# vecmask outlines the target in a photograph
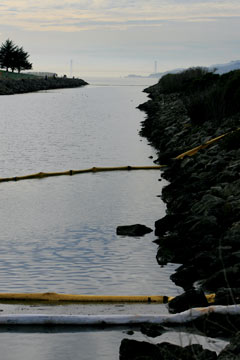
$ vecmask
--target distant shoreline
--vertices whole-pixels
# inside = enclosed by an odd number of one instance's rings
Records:
[[[0,80],[0,95],[9,95],[20,94],[24,93],[35,92],[43,90],[57,89],[64,88],[72,88],[84,86],[89,84],[87,82],[81,79],[67,78],[49,78],[51,77],[44,78],[40,78],[36,77],[36,78],[30,77],[32,78],[12,79],[5,78]]]

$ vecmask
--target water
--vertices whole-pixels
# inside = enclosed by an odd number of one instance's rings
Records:
[[[125,224],[142,223],[153,228],[156,220],[165,214],[165,206],[158,196],[165,181],[158,182],[160,175],[159,171],[138,171],[89,174],[6,183],[0,184],[1,213],[0,220],[1,235],[0,252],[0,284],[1,292],[41,292],[50,291],[80,294],[147,294],[176,295],[181,291],[170,282],[169,277],[176,267],[173,263],[160,269],[155,260],[157,246],[152,242],[155,238],[153,233],[137,238],[120,237],[116,235],[116,226]],[[155,157],[154,151],[138,134],[144,114],[135,108],[147,99],[142,90],[147,86],[152,84],[153,80],[141,79],[139,84],[136,79],[120,79],[112,81],[100,80],[89,86],[76,89],[66,89],[20,95],[0,96],[0,176],[18,176],[41,171],[56,171],[87,168],[98,166],[153,165],[149,156]],[[25,345],[18,346],[18,340],[22,343],[22,335],[16,335],[16,346],[24,358],[53,359],[57,348],[68,359],[68,353],[61,350],[64,344],[69,347],[72,359],[79,346],[88,340],[106,347],[103,358],[116,358],[116,351],[103,340],[107,335],[101,337],[101,333],[71,335],[72,346],[68,337],[47,336],[51,350],[47,350],[45,335],[37,336],[32,334],[24,338],[27,343],[35,344],[27,357],[23,349]],[[124,336],[119,332],[113,332],[113,343],[119,345],[119,339]],[[90,359],[94,350],[90,344],[90,353],[79,355],[79,359]],[[38,355],[34,349],[42,346],[42,340],[44,344],[44,350]],[[6,359],[14,359],[14,352],[9,351]],[[3,341],[10,346],[10,337]],[[48,357],[43,351],[48,351]]]
[[[165,206],[157,196],[161,191],[161,186],[158,180],[160,171],[138,171],[136,172],[118,172],[76,175],[72,177],[49,178],[40,180],[30,180],[14,183],[2,183],[0,187],[1,208],[0,285],[2,292],[34,292],[53,291],[66,293],[101,294],[152,294],[156,293],[174,295],[178,291],[169,280],[169,274],[173,272],[174,264],[161,269],[155,261],[156,245],[151,242],[155,238],[153,233],[140,238],[120,237],[116,235],[116,226],[134,223],[142,223],[153,228],[155,220],[164,215]],[[154,150],[137,134],[144,114],[135,107],[146,100],[146,95],[142,92],[144,85],[131,86],[122,84],[130,79],[121,79],[113,83],[93,85],[76,89],[67,89],[12,96],[2,96],[0,100],[1,129],[0,151],[1,155],[0,170],[1,177],[8,176],[17,176],[42,171],[56,171],[86,168],[94,166],[151,165],[152,161],[148,156],[155,156]]]
[[[142,341],[146,341],[146,337],[139,332],[135,332],[133,336],[129,336],[123,329],[105,330],[97,330],[91,329],[91,332],[82,330],[66,332],[62,333],[61,331],[56,332],[49,327],[48,332],[39,330],[24,332],[15,332],[11,334],[1,333],[1,355],[4,360],[27,359],[27,360],[36,359],[53,360],[57,359],[62,360],[70,359],[89,360],[93,360],[97,359],[104,360],[119,360],[119,347],[122,339],[127,338]],[[166,341],[183,346],[199,343],[205,348],[218,353],[227,345],[226,341],[188,334],[183,332],[170,332],[158,337],[149,339],[153,343],[158,343],[162,341]]]

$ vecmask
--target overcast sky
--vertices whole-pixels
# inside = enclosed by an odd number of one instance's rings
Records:
[[[116,0],[1,0],[0,7],[0,43],[9,38],[30,53],[30,59],[35,71],[53,71],[59,74],[70,74],[70,64],[72,59],[73,76],[123,76],[131,73],[144,75],[148,75],[154,71],[154,62],[157,61],[159,72],[175,68],[222,63],[240,59],[240,0]]]

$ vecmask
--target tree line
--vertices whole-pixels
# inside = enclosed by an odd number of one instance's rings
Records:
[[[19,74],[22,70],[27,70],[32,69],[32,63],[29,62],[28,57],[29,59],[29,54],[25,51],[24,51],[23,47],[18,47],[18,46],[14,44],[14,42],[9,39],[8,39],[1,45],[0,50],[0,68],[2,69],[6,69],[7,73],[8,72],[10,68],[13,73],[16,69],[17,70]]]

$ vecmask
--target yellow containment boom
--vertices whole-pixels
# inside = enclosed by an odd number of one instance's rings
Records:
[[[5,182],[25,180],[34,179],[40,179],[48,177],[61,176],[68,175],[72,176],[77,174],[90,173],[102,172],[117,171],[143,170],[158,170],[168,165],[154,165],[152,166],[130,166],[108,167],[94,167],[86,169],[75,170],[71,170],[56,172],[42,172],[21,176],[10,177],[0,178],[0,183]],[[219,140],[229,134],[240,130],[240,128],[235,130],[221,135],[208,141],[205,143],[187,151],[177,156],[175,159],[182,159],[186,156],[192,156],[196,154],[200,150],[205,148]]]
[[[209,140],[203,144],[198,146],[183,153],[177,156],[175,159],[182,159],[186,156],[192,156],[196,154],[199,150],[204,149],[210,145],[211,145],[217,141],[221,139],[227,135],[232,134],[238,131],[240,131],[240,128],[237,128],[237,129],[226,133],[214,138]]]
[[[177,156],[175,159],[182,159],[186,156],[192,156],[196,154],[199,150],[204,149],[210,145],[224,137],[230,133],[226,133],[210,140],[205,143],[187,151]]]
[[[61,294],[50,292],[45,293],[0,293],[0,302],[44,302],[55,303],[59,302],[78,303],[157,303],[164,304],[168,302],[174,298],[172,297],[157,295],[111,295],[83,295]],[[215,294],[205,295],[209,303],[214,302]]]
[[[18,181],[23,180],[36,179],[40,179],[48,177],[61,176],[68,175],[72,176],[77,174],[88,173],[104,172],[115,171],[120,171],[141,170],[158,170],[165,166],[166,165],[158,165],[154,166],[133,166],[111,167],[93,167],[88,169],[74,170],[70,170],[58,172],[41,172],[29,175],[12,177],[0,178],[0,182]]]

